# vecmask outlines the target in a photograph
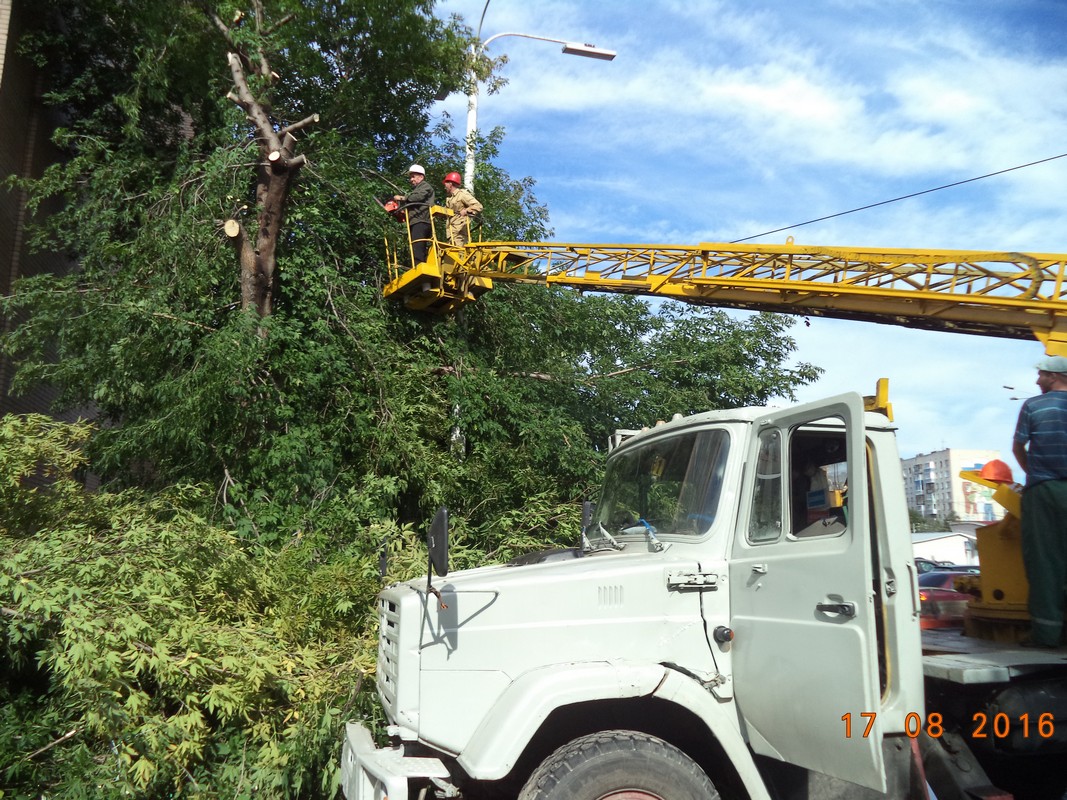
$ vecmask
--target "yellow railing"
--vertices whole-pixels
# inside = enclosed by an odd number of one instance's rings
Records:
[[[584,290],[656,296],[712,306],[864,320],[874,322],[1009,338],[1038,338],[1049,353],[1067,355],[1067,300],[1064,279],[1067,254],[796,246],[791,239],[783,245],[706,243],[691,246],[497,242],[479,242],[458,249],[435,241],[428,262],[413,268],[393,261],[385,295],[403,300],[411,308],[448,313],[492,288],[494,281],[558,284]]]

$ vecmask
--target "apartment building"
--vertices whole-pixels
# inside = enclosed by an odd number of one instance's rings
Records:
[[[959,478],[962,470],[979,470],[988,461],[1001,458],[999,451],[948,448],[902,460],[908,507],[925,517],[953,518],[961,521],[986,522],[997,520],[1003,515],[1003,510],[992,500],[992,490],[979,484]]]

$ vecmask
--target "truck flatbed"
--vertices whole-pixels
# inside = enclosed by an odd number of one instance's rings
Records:
[[[999,642],[965,636],[960,628],[943,628],[922,631],[924,676],[962,684],[1008,683],[1016,679],[1051,669],[1067,671],[1067,647],[1050,650],[1025,648],[1013,643]]]

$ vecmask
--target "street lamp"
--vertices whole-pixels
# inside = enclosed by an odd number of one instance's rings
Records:
[[[616,52],[594,46],[588,43],[579,43],[522,33],[506,32],[493,35],[479,44],[472,46],[470,74],[470,90],[468,96],[468,109],[466,133],[466,156],[464,178],[465,189],[473,191],[475,160],[474,144],[477,127],[478,79],[475,70],[478,58],[484,53],[487,46],[495,40],[507,36],[511,36],[555,43],[563,45],[562,52],[566,54],[610,61],[616,57]],[[481,26],[479,23],[479,37]]]

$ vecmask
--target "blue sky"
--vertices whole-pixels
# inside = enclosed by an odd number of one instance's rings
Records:
[[[490,0],[481,38],[510,31],[594,44],[619,52],[613,63],[563,55],[559,45],[509,36],[494,40],[487,51],[510,58],[503,72],[509,84],[479,102],[478,128],[502,127],[506,133],[498,163],[516,177],[533,176],[537,198],[548,207],[555,242],[689,244],[736,240],[804,221],[1067,153],[1067,4],[1059,0],[692,0],[685,2],[580,2],[576,0]],[[877,377],[889,377],[903,457],[944,447],[998,449],[1017,472],[1009,447],[1020,400],[1036,391],[1033,364],[1044,354],[1039,343],[944,334],[866,323],[814,319],[793,326],[799,358],[825,368],[824,377],[798,395],[804,401],[845,391],[871,392]],[[758,242],[845,246],[1067,252],[1067,157],[920,197],[754,239]],[[476,29],[485,0],[448,0],[437,5],[437,14],[458,13]],[[461,136],[466,121],[466,99],[456,94],[435,106],[435,115],[450,114]]]

